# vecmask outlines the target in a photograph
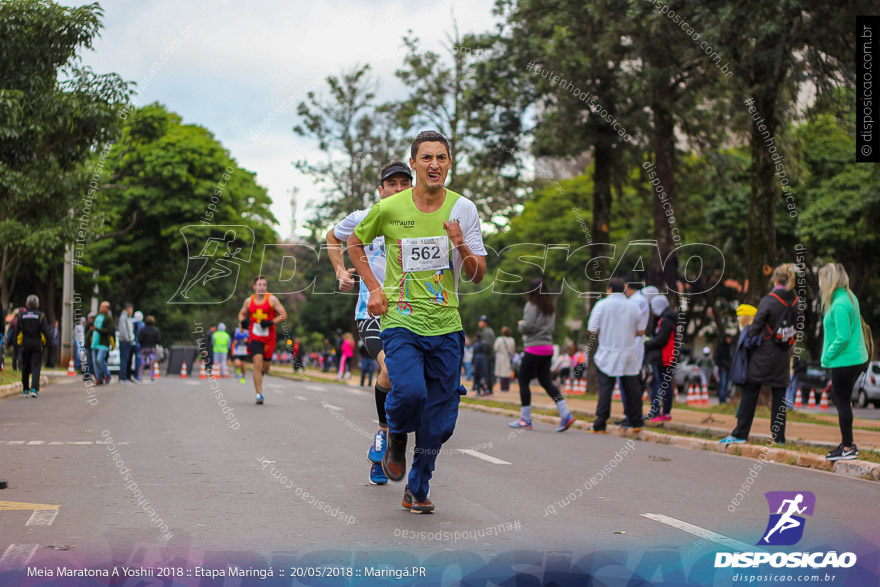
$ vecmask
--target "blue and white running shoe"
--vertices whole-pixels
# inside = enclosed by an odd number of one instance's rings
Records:
[[[383,485],[388,483],[388,479],[382,468],[382,466],[374,463],[371,467],[370,476],[370,485]]]
[[[380,466],[387,446],[387,432],[384,430],[378,430],[375,434],[371,445],[367,455],[367,460],[372,463]]]

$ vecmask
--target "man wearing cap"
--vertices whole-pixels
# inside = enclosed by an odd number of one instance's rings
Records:
[[[379,363],[379,372],[374,390],[379,425],[367,455],[371,464],[370,483],[374,485],[385,485],[388,479],[382,470],[381,463],[387,444],[388,425],[385,408],[385,400],[391,389],[380,332],[380,321],[378,317],[371,317],[366,310],[370,292],[362,279],[355,314],[359,336],[368,355]],[[354,268],[346,269],[344,265],[343,247],[358,225],[367,215],[370,210],[364,209],[350,213],[327,233],[328,255],[336,273],[341,291],[350,291],[354,284]],[[402,162],[394,161],[381,169],[378,189],[380,200],[412,187],[412,176],[408,167]],[[385,280],[386,250],[384,236],[379,236],[364,248],[372,271],[377,280]]]
[[[494,388],[495,376],[495,358],[494,345],[496,337],[494,331],[489,325],[489,320],[486,315],[482,315],[479,319],[478,326],[480,329],[480,339],[483,344],[484,351],[486,355],[488,368],[487,385],[488,389],[487,394],[492,394]]]
[[[383,470],[391,481],[401,481],[406,473],[407,433],[416,432],[414,454],[402,505],[412,513],[433,513],[435,506],[428,497],[430,480],[442,446],[454,432],[460,398],[465,391],[460,382],[464,335],[459,311],[458,283],[462,271],[475,283],[482,281],[486,265],[478,210],[473,202],[443,187],[452,163],[449,142],[439,132],[427,131],[419,134],[411,146],[410,165],[416,173],[416,186],[382,200],[374,205],[349,239],[349,256],[370,293],[367,310],[372,317],[383,316],[381,336],[387,359],[386,363],[392,387],[386,401],[390,441],[382,461]],[[384,286],[372,272],[364,247],[379,236],[384,236],[388,250]]]

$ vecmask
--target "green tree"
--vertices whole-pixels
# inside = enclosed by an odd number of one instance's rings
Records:
[[[30,265],[33,271],[43,271],[49,283],[54,283],[55,265],[61,258],[65,244],[73,240],[77,222],[69,213],[89,189],[91,171],[84,166],[99,145],[115,138],[118,126],[118,114],[130,95],[130,85],[115,74],[97,75],[79,64],[79,52],[91,47],[101,28],[102,11],[97,3],[71,8],[46,0],[5,1],[0,1],[0,208],[3,212],[0,218],[0,295],[4,309],[11,303],[20,269]],[[50,320],[54,319],[55,303],[43,303]]]
[[[771,148],[784,150],[789,144],[783,133],[794,114],[800,87],[808,80],[819,92],[820,102],[832,96],[831,89],[838,86],[854,86],[855,36],[840,32],[850,30],[856,14],[868,14],[872,4],[858,0],[850,0],[830,5],[791,0],[769,4],[751,5],[738,0],[732,0],[717,7],[705,8],[704,13],[719,16],[705,19],[716,24],[707,35],[719,39],[719,51],[729,55],[734,75],[730,78],[742,99],[730,103],[734,118],[742,121],[751,148],[750,187],[747,252],[749,287],[746,300],[755,304],[765,291],[755,286],[766,283],[766,269],[778,263],[779,252],[776,234],[776,211],[785,187],[777,176],[777,161]],[[750,98],[754,113],[750,113],[740,101]]]
[[[400,157],[396,126],[396,115],[392,105],[376,105],[375,100],[376,81],[370,74],[370,65],[361,65],[342,74],[327,76],[330,97],[319,96],[314,92],[309,92],[306,100],[298,105],[298,114],[303,121],[292,129],[295,134],[316,140],[319,149],[327,155],[326,161],[317,163],[301,160],[295,162],[295,166],[321,186],[323,197],[314,216],[307,223],[318,230],[354,210],[371,206],[376,196],[379,170],[387,163]]]
[[[99,273],[98,282],[105,298],[116,304],[128,299],[137,303],[145,312],[154,314],[173,335],[186,338],[193,327],[185,322],[193,317],[192,306],[167,305],[186,274],[188,254],[180,229],[189,225],[245,225],[256,234],[253,260],[238,279],[238,293],[249,293],[250,279],[258,272],[264,244],[278,242],[272,226],[278,224],[269,209],[271,202],[265,189],[257,184],[255,174],[239,167],[232,157],[206,128],[193,124],[183,124],[179,116],[154,103],[129,112],[120,137],[106,156],[105,179],[97,199],[95,221],[98,226],[82,258],[83,270]],[[234,323],[241,297],[223,305],[199,309],[204,315],[225,316],[227,322]]]
[[[480,79],[486,79],[481,63],[499,57],[492,48],[469,37],[463,39],[453,18],[453,33],[445,35],[444,54],[421,49],[417,38],[410,34],[404,37],[404,44],[408,51],[403,67],[395,73],[410,89],[410,96],[399,105],[398,118],[403,129],[423,130],[435,129],[448,138],[452,149],[453,165],[449,173],[449,185],[456,191],[474,201],[484,221],[500,227],[521,201],[524,186],[521,176],[521,166],[513,164],[517,159],[518,141],[508,141],[509,148],[499,141],[505,130],[498,128],[500,121],[486,115],[489,96],[476,97]]]

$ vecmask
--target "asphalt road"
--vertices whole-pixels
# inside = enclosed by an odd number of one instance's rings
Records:
[[[665,446],[572,430],[559,434],[544,424],[531,431],[512,431],[503,417],[461,409],[457,430],[438,459],[430,496],[438,508],[434,515],[413,515],[399,507],[404,485],[369,486],[365,454],[377,422],[372,394],[333,384],[266,378],[266,405],[255,406],[252,384],[228,379],[212,384],[192,378],[164,378],[154,385],[111,385],[90,396],[79,377],[44,389],[39,399],[9,398],[0,402],[0,476],[10,483],[0,494],[0,570],[68,560],[91,565],[109,562],[261,560],[276,564],[359,560],[374,557],[416,561],[446,553],[487,560],[516,550],[571,553],[605,551],[698,553],[727,540],[754,546],[768,522],[768,506],[762,493],[774,490],[806,490],[815,493],[818,503],[799,548],[858,549],[876,554],[879,543],[878,484],[780,464],[762,466],[736,506],[731,503],[759,460]],[[693,532],[721,534],[707,547]]]

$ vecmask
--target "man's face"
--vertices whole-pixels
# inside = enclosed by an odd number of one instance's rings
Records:
[[[430,192],[437,191],[442,189],[451,166],[451,160],[445,146],[441,142],[429,141],[420,144],[415,159],[410,158],[410,166],[415,170],[418,183]]]
[[[133,307],[128,307],[124,309],[128,315],[131,316],[133,315]]]
[[[105,314],[108,312],[110,307],[109,302],[104,302],[100,305],[99,310],[100,314]]]
[[[410,176],[399,172],[384,180],[379,187],[379,194],[382,199],[395,194],[412,187],[412,180]]]
[[[481,320],[481,321],[478,322],[478,327],[482,330],[486,328],[487,324],[486,322]]]
[[[254,290],[256,294],[266,294],[268,287],[266,279],[258,279],[254,284]]]

